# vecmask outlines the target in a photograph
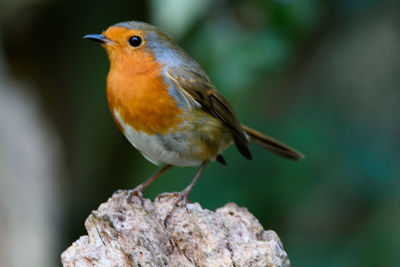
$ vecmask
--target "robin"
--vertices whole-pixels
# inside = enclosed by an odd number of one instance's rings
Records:
[[[303,158],[302,154],[280,142],[240,123],[228,101],[218,92],[201,66],[180,47],[176,44],[172,38],[155,26],[142,22],[131,21],[114,24],[101,34],[85,34],[84,38],[98,42],[106,49],[110,62],[110,67],[107,79],[107,95],[110,111],[117,125],[132,145],[141,152],[145,158],[154,164],[164,166],[144,182],[130,192],[142,199],[142,191],[153,181],[173,166],[201,166],[191,182],[181,193],[171,193],[178,197],[175,206],[182,201],[186,203],[191,190],[208,163],[215,160],[225,165],[225,161],[221,154],[227,147],[234,143],[241,154],[248,159],[252,157],[249,148],[249,143],[254,143],[284,157],[295,160]]]

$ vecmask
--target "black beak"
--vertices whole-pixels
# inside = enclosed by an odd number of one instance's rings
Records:
[[[86,35],[82,38],[86,39],[102,43],[103,44],[109,43],[112,42],[108,39],[102,34],[90,34]]]

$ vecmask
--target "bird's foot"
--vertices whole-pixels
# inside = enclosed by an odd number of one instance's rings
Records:
[[[182,198],[181,196],[182,192],[166,192],[161,194],[156,197],[156,201],[160,201],[160,199],[165,198],[178,198],[180,201]]]
[[[156,199],[158,201],[162,198],[168,197],[169,198],[176,198],[174,202],[173,203],[172,208],[167,214],[164,221],[164,226],[166,227],[172,215],[177,207],[182,204],[186,206],[187,203],[190,203],[190,201],[188,197],[190,192],[191,191],[186,189],[181,192],[169,192],[160,194]]]
[[[133,198],[136,197],[141,201],[141,202],[143,206],[143,193],[142,195],[143,189],[144,189],[142,185],[140,185],[135,188],[129,191],[129,196],[128,200],[131,204],[133,202]]]

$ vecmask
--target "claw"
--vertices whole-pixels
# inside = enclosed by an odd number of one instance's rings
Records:
[[[171,210],[167,215],[164,221],[164,226],[167,227],[168,221],[178,205],[182,202],[186,205],[189,201],[188,197],[194,185],[205,168],[208,162],[209,161],[204,161],[206,162],[203,162],[200,168],[193,179],[191,183],[181,192],[177,193],[178,192],[170,193],[164,193],[158,196],[157,200],[163,197],[172,196],[177,196],[177,200],[175,201]]]
[[[164,226],[167,227],[168,222],[175,210],[181,203],[186,207],[186,204],[191,202],[190,201],[188,198],[188,196],[190,192],[189,190],[185,190],[181,192],[165,193],[162,194],[157,197],[157,200],[164,197],[175,197],[177,198],[174,202],[172,206],[172,208],[167,214],[167,215],[164,220]]]
[[[160,201],[160,199],[165,198],[177,198],[173,203],[171,211],[168,212],[167,215],[164,220],[164,227],[167,227],[168,220],[169,220],[172,214],[175,210],[178,205],[182,202],[184,202],[185,205],[187,201],[187,197],[184,196],[182,192],[166,192],[161,194],[156,197],[156,201]]]
[[[160,199],[168,197],[169,198],[173,198],[177,197],[182,193],[178,192],[166,192],[164,193],[163,193],[159,195],[156,197],[156,201],[160,201]]]
[[[160,175],[172,167],[172,165],[166,165],[150,177],[144,182],[132,190],[130,191],[130,195],[127,202],[132,203],[133,197],[136,196],[140,199],[142,206],[144,202],[143,199],[142,191],[153,181],[157,179]]]
[[[129,192],[129,200],[128,198],[129,203],[132,203],[133,201],[133,197],[135,197],[136,196],[141,202],[143,206],[143,196],[142,192],[144,188],[142,187],[144,186],[140,185],[138,186]]]

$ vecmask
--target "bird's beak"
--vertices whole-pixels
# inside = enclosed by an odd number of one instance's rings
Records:
[[[83,39],[86,39],[98,42],[102,44],[107,44],[112,43],[112,41],[108,39],[102,34],[88,34],[83,37]]]

